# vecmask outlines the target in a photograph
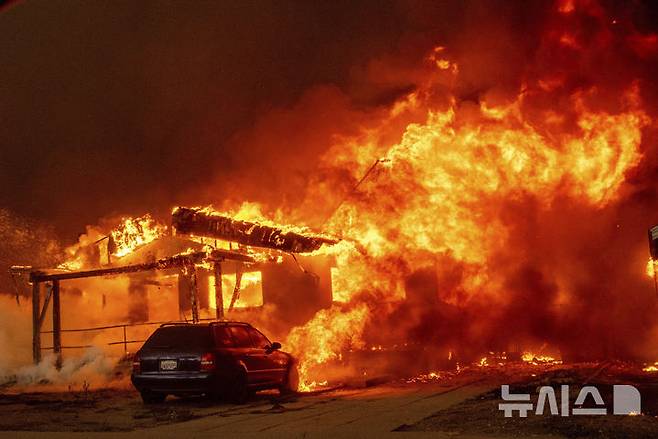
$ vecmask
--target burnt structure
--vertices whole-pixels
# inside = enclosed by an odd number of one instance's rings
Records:
[[[200,321],[199,309],[210,309],[209,300],[213,286],[216,309],[215,319],[224,319],[224,294],[231,294],[229,312],[240,295],[240,283],[243,273],[257,271],[261,272],[263,304],[274,304],[269,316],[280,323],[279,328],[288,328],[306,321],[318,310],[332,304],[331,275],[332,258],[322,256],[314,257],[294,256],[294,252],[308,252],[316,250],[324,244],[334,244],[337,240],[317,235],[308,235],[253,223],[233,220],[225,216],[203,213],[196,209],[178,208],[173,215],[172,221],[178,235],[192,234],[241,244],[240,251],[208,248],[183,238],[164,237],[145,245],[127,257],[107,261],[109,265],[99,266],[101,258],[94,258],[96,267],[82,270],[44,269],[29,267],[12,267],[12,275],[22,276],[32,285],[33,359],[36,364],[41,361],[42,349],[52,349],[61,365],[62,339],[60,283],[69,280],[120,275],[130,275],[129,293],[132,300],[126,313],[129,323],[143,322],[149,319],[146,286],[158,284],[152,278],[152,272],[162,272],[178,275],[179,311],[191,311],[192,322]],[[190,250],[171,256],[157,257],[157,249],[174,248],[174,244],[184,245],[197,244],[197,250]],[[235,289],[231,292],[222,291],[222,276],[235,274]],[[51,348],[41,348],[41,332],[52,332],[53,343]],[[41,331],[48,311],[52,303],[52,331]],[[271,253],[260,255],[244,246],[260,247],[275,250]],[[210,276],[214,276],[214,285],[210,285]]]
[[[250,246],[268,248],[285,252],[300,253],[311,252],[317,250],[324,244],[336,244],[337,240],[323,236],[310,234],[246,221],[236,220],[220,214],[206,212],[200,209],[177,207],[172,214],[172,224],[179,233],[215,238]]]

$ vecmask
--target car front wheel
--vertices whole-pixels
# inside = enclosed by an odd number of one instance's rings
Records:
[[[292,394],[297,392],[298,388],[299,381],[299,377],[297,368],[295,364],[290,364],[285,377],[284,381],[280,387],[279,390],[281,394]]]

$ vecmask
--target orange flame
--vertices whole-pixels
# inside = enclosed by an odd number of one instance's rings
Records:
[[[122,223],[116,229],[110,232],[115,244],[114,255],[120,257],[124,256],[132,252],[138,247],[148,243],[162,236],[166,231],[166,226],[159,224],[148,214],[135,218],[124,218]]]
[[[320,383],[318,377],[313,377],[313,368],[338,358],[340,351],[348,347],[363,347],[361,336],[369,310],[365,304],[361,304],[348,311],[344,312],[336,307],[318,312],[312,320],[302,327],[293,328],[285,344],[292,352],[297,353],[299,377],[299,391],[310,391]]]

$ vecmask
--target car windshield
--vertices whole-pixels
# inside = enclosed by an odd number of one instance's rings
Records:
[[[157,349],[158,348],[208,348],[212,346],[211,332],[207,326],[171,326],[159,328],[149,338],[144,345],[145,348]]]

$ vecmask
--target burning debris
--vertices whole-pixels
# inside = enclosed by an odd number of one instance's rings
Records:
[[[206,209],[178,207],[172,212],[172,224],[178,233],[214,238],[250,246],[267,248],[294,253],[303,253],[316,251],[324,244],[336,244],[338,240],[323,236],[311,234],[300,228],[270,225],[238,220],[229,217]]]

